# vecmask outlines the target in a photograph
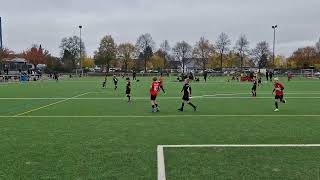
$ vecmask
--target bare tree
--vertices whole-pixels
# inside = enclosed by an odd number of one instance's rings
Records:
[[[174,52],[176,56],[176,58],[180,63],[180,65],[184,74],[186,65],[191,62],[192,52],[192,47],[187,42],[183,41],[182,42],[178,42],[173,49]]]
[[[64,52],[68,52],[69,54],[68,56],[70,57],[73,65],[75,65],[77,60],[79,61],[78,63],[80,63],[80,55],[81,54],[85,56],[85,46],[83,41],[81,41],[81,49],[80,46],[80,38],[77,36],[73,36],[71,37],[67,37],[62,39],[60,46],[61,50],[61,55],[64,56],[65,56]],[[80,48],[82,52],[80,54],[80,50]]]
[[[160,50],[168,54],[170,53],[171,49],[170,45],[169,44],[168,40],[165,40],[160,46]]]
[[[136,46],[136,47],[139,52],[139,53],[143,53],[144,65],[144,69],[146,73],[147,70],[147,62],[149,61],[153,54],[153,50],[155,45],[155,43],[152,38],[152,36],[148,33],[144,34],[143,34],[137,39]]]
[[[166,39],[160,46],[160,48],[157,53],[160,56],[164,59],[164,63],[166,67],[168,64],[168,62],[171,58],[170,54],[172,49],[171,48],[168,41]]]
[[[116,59],[117,50],[117,46],[112,36],[108,35],[104,37],[103,38],[100,43],[100,47],[99,45],[98,51],[96,51],[94,56],[95,62],[96,64],[101,65],[105,65],[108,73],[112,62],[113,61]]]
[[[125,44],[120,44],[118,48],[118,55],[121,60],[122,64],[126,71],[128,70],[128,67],[129,65],[133,60],[135,56],[135,50],[136,52],[135,46],[130,43],[123,43]]]
[[[319,39],[315,46],[318,54],[320,55],[320,37]]]
[[[199,41],[196,44],[193,50],[193,56],[195,59],[197,64],[198,64],[201,66],[202,70],[206,70],[206,68],[208,64],[209,58],[213,55],[214,51],[214,47],[208,40],[203,37],[201,37]]]
[[[237,51],[238,55],[240,58],[240,65],[242,71],[245,56],[246,56],[249,51],[249,42],[247,38],[244,34],[242,34],[237,41],[234,49]]]
[[[216,40],[216,46],[215,46],[218,51],[220,55],[220,66],[222,70],[223,67],[223,55],[229,51],[229,47],[231,44],[231,42],[227,34],[223,32],[219,35],[217,42]]]
[[[261,68],[266,67],[267,64],[270,56],[271,56],[271,51],[269,45],[266,41],[262,41],[261,43],[260,41],[252,51],[251,53],[252,55],[252,59],[255,65],[259,68],[259,73]]]

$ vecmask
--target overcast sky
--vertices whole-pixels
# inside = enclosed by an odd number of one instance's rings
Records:
[[[202,35],[214,42],[221,32],[226,32],[234,42],[242,33],[246,34],[253,47],[258,41],[267,40],[272,46],[273,32],[271,27],[274,23],[279,25],[277,32],[277,45],[276,50],[278,54],[288,55],[298,47],[315,44],[320,35],[320,0],[193,0],[0,0],[0,15],[3,19],[3,32],[4,46],[12,49],[17,52],[24,50],[34,44],[40,44],[54,55],[59,55],[59,45],[62,38],[67,36],[78,35],[78,24],[84,25],[83,36],[87,52],[91,56],[98,45],[100,39],[105,35],[112,35],[117,43],[128,42],[134,43],[139,35],[143,33],[150,33],[158,46],[164,40],[168,39],[172,46],[178,41],[185,40],[193,45]]]

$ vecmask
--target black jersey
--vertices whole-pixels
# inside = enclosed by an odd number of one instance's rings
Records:
[[[256,92],[257,86],[257,81],[255,80],[253,80],[253,85],[252,90],[255,90]]]
[[[117,84],[118,82],[118,80],[115,76],[113,79],[114,84]]]
[[[128,82],[126,86],[126,90],[129,91],[131,90],[131,82]]]
[[[255,80],[253,80],[253,86],[257,86],[257,81]]]
[[[189,97],[191,94],[192,90],[190,85],[189,84],[185,84],[182,89],[181,92],[183,92],[183,96],[185,97]]]

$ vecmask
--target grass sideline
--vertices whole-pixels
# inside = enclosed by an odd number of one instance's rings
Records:
[[[114,91],[110,80],[107,89],[101,89],[102,78],[91,77],[80,79],[65,79],[57,83],[53,81],[45,81],[0,85],[0,158],[0,179],[153,179],[157,179],[157,152],[155,148],[160,144],[299,144],[318,144],[320,140],[320,119],[319,106],[320,82],[316,80],[295,79],[290,83],[284,82],[289,104],[280,106],[280,113],[273,112],[272,84],[269,82],[258,88],[258,98],[250,98],[251,83],[228,82],[223,78],[213,78],[207,83],[191,83],[195,97],[192,101],[199,106],[199,112],[194,112],[188,106],[185,113],[176,112],[180,105],[180,92],[182,84],[167,78],[166,83],[167,94],[160,93],[158,101],[162,112],[155,114],[150,113],[150,106],[148,98],[148,91],[151,82],[150,78],[141,78],[139,83],[133,82],[133,103],[127,103],[124,96],[125,80],[120,78],[119,90]],[[254,149],[245,151],[229,150],[219,148],[198,150],[185,148],[165,150],[169,179],[197,179],[201,178],[212,179],[225,179],[236,176],[240,179],[254,179],[268,177],[282,179],[294,170],[291,179],[316,178],[317,159],[319,150],[314,148],[306,150],[287,149],[280,153],[275,149],[268,151]],[[228,172],[221,170],[228,165],[231,167]],[[240,171],[246,171],[242,177]],[[218,165],[222,167],[213,171]],[[300,168],[297,164],[304,165]],[[293,157],[299,157],[296,161]]]

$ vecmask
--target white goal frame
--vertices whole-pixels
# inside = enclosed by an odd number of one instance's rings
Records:
[[[314,69],[301,69],[301,75],[302,77],[311,78],[315,77]]]
[[[267,148],[274,147],[278,148],[285,147],[320,147],[320,144],[211,144],[209,145],[158,145],[157,148],[157,162],[158,176],[158,180],[166,180],[165,164],[164,153],[164,148],[214,148],[218,147],[223,148]]]

